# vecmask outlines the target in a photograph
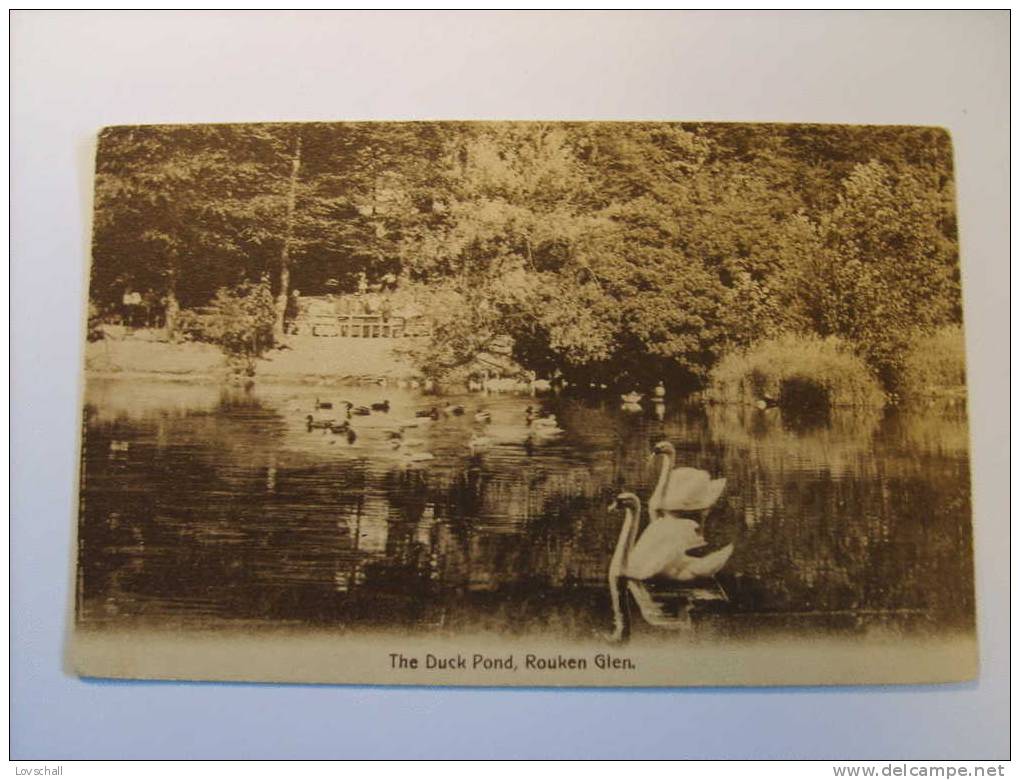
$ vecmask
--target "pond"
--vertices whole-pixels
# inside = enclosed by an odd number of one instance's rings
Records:
[[[681,625],[696,636],[747,636],[773,632],[972,632],[974,614],[967,422],[962,411],[834,413],[824,420],[787,420],[781,411],[673,403],[629,412],[617,402],[506,395],[431,396],[395,388],[262,385],[247,393],[202,384],[92,378],[86,391],[76,619],[82,627],[277,628],[420,632],[439,635],[485,632],[582,638],[609,633],[614,619],[606,575],[624,516],[607,506],[624,489],[647,501],[659,471],[650,449],[663,438],[675,444],[678,462],[727,479],[726,488],[702,526],[709,547],[734,546],[733,555],[715,577],[683,592],[650,590],[658,610],[640,604],[633,631],[647,634]],[[357,438],[307,426],[307,415],[343,417],[341,401],[366,406],[386,399],[390,409],[350,419]],[[562,433],[543,433],[527,423],[527,407],[554,412]],[[464,406],[464,414],[439,413],[435,420],[414,413],[449,404]],[[475,420],[478,410],[491,413],[491,421]]]

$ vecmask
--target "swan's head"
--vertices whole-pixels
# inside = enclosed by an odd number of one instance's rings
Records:
[[[635,512],[640,512],[640,499],[634,493],[628,492],[622,492],[614,498],[609,507],[609,511],[624,510],[630,509]]]
[[[670,442],[665,440],[659,442],[654,445],[652,452],[653,455],[666,455],[675,456],[675,446]]]

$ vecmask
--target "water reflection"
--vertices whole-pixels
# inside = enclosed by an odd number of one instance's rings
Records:
[[[711,550],[740,540],[714,585],[683,606],[677,590],[651,583],[627,585],[649,631],[683,624],[719,634],[790,628],[866,630],[877,625],[933,630],[973,625],[973,605],[966,421],[943,413],[836,416],[814,427],[784,420],[779,411],[669,406],[640,413],[569,399],[546,399],[560,434],[538,436],[525,411],[536,399],[477,395],[443,399],[466,413],[415,417],[437,400],[395,389],[264,386],[251,393],[223,392],[215,386],[90,379],[87,393],[80,542],[79,620],[85,623],[188,625],[316,625],[345,629],[534,632],[580,637],[603,636],[615,615],[605,578],[619,536],[621,517],[605,508],[623,488],[649,497],[660,473],[647,457],[655,441],[673,441],[678,464],[725,476],[728,484],[700,530]],[[356,440],[306,426],[317,399],[366,406],[388,399],[390,409],[352,418]],[[414,462],[393,445],[395,429],[433,459]]]

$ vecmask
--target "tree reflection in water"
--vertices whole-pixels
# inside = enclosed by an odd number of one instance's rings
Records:
[[[486,451],[473,453],[467,443],[481,428],[472,415],[420,422],[414,432],[436,459],[413,469],[394,455],[384,432],[429,402],[409,391],[387,390],[392,411],[359,418],[357,443],[306,428],[304,414],[324,388],[260,387],[253,396],[224,396],[214,387],[90,379],[87,398],[80,535],[79,620],[82,624],[220,626],[290,625],[431,632],[488,631],[589,637],[606,633],[614,611],[604,583],[620,524],[605,508],[623,486],[647,497],[657,475],[646,459],[652,443],[664,437],[676,443],[678,462],[727,477],[728,485],[704,530],[710,546],[741,538],[719,581],[729,599],[705,599],[686,610],[653,583],[627,588],[651,628],[686,625],[715,634],[764,630],[865,630],[878,626],[937,631],[973,627],[971,536],[966,420],[943,410],[862,415],[834,414],[822,422],[786,421],[778,410],[684,407],[626,415],[614,405],[550,398],[564,435],[530,444],[524,410],[534,399],[506,396],[452,398],[470,411],[483,404],[493,415]],[[373,401],[372,390],[347,387],[333,393],[358,405]]]

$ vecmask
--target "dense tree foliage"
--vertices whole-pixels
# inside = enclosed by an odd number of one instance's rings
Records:
[[[471,364],[475,356],[511,342],[519,364],[546,376],[558,371],[577,382],[643,383],[663,377],[676,387],[696,387],[724,354],[791,332],[839,337],[856,349],[887,387],[895,388],[907,342],[961,319],[951,155],[947,134],[927,128],[609,123],[315,123],[309,124],[112,128],[100,136],[92,296],[97,305],[116,301],[126,288],[155,290],[172,307],[207,305],[219,289],[269,274],[277,301],[277,332],[288,290],[353,289],[358,272],[398,274],[435,320],[433,339],[416,354],[427,372],[437,376]]]

